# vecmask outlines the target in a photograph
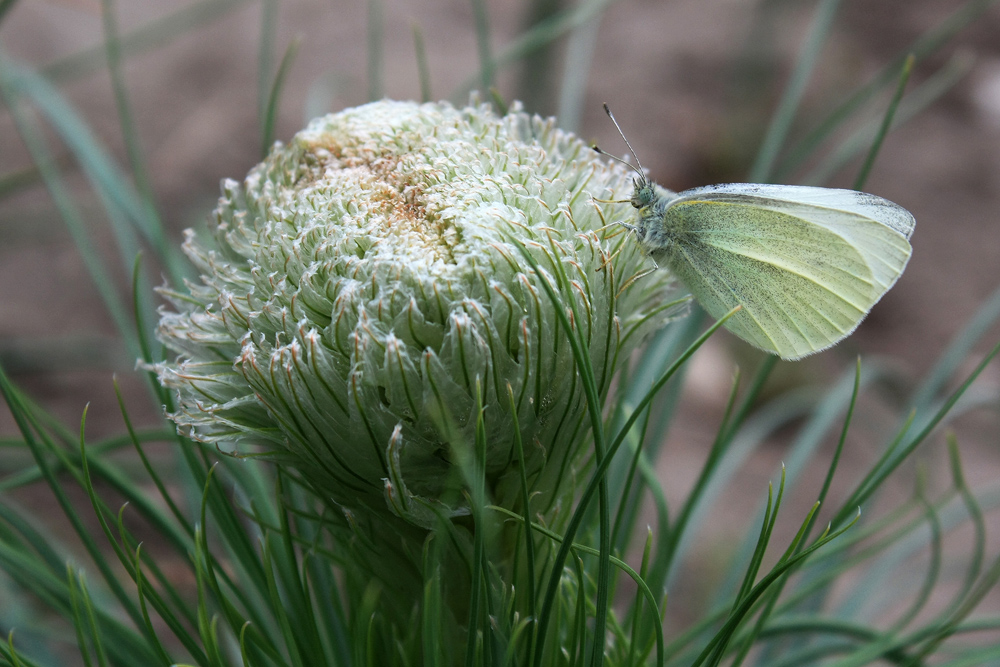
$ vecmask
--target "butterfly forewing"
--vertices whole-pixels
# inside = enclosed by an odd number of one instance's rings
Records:
[[[831,346],[851,332],[900,274],[909,256],[909,245],[904,235],[907,226],[900,215],[894,228],[865,216],[862,211],[879,210],[880,206],[855,203],[841,211],[820,203],[819,188],[796,188],[798,197],[786,200],[734,191],[706,187],[683,193],[665,210],[664,226],[674,232],[674,242],[665,248],[649,249],[654,258],[670,267],[711,315],[718,318],[739,304],[743,309],[727,322],[727,327],[752,344],[791,360]],[[779,186],[742,186],[746,188],[778,190]],[[812,197],[816,204],[803,201]]]
[[[681,193],[676,200],[693,199],[704,199],[708,200],[738,198],[764,205],[786,206],[790,204],[800,204],[810,208],[818,215],[823,209],[835,217],[848,212],[865,219],[877,222],[901,234],[908,240],[914,231],[915,221],[909,211],[890,201],[872,194],[852,190],[806,186],[763,184],[722,184],[691,189]]]

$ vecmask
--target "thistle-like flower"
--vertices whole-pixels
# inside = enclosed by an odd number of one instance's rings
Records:
[[[476,440],[477,421],[485,433],[485,474],[490,502],[516,508],[522,466],[530,483],[533,515],[558,524],[559,507],[570,498],[587,439],[586,399],[565,322],[581,341],[602,397],[614,374],[646,332],[662,324],[667,271],[629,281],[646,266],[637,246],[615,222],[615,210],[593,199],[632,191],[627,169],[602,162],[583,141],[517,109],[500,118],[487,108],[381,101],[316,119],[286,146],[278,144],[242,183],[226,180],[206,239],[188,231],[184,249],[202,275],[183,292],[163,290],[176,312],[163,312],[158,337],[178,358],[156,367],[162,382],[177,392],[170,418],[192,438],[237,451],[260,446],[299,473],[321,496],[339,506],[354,531],[361,526],[375,544],[421,537],[436,521],[470,512],[459,465]],[[515,428],[520,432],[523,458],[516,447]]]

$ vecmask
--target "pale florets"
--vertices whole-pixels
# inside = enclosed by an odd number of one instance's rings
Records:
[[[350,516],[397,516],[416,529],[467,512],[454,450],[473,445],[479,408],[485,423],[488,490],[495,502],[515,505],[518,467],[524,465],[541,514],[552,510],[571,487],[585,433],[583,388],[557,308],[566,313],[587,344],[600,392],[605,393],[615,371],[644,333],[661,324],[666,272],[658,271],[622,289],[628,279],[647,265],[620,227],[607,225],[628,212],[592,200],[631,191],[627,170],[601,162],[585,143],[542,119],[516,111],[499,118],[483,105],[459,109],[446,105],[382,101],[316,119],[286,146],[279,145],[240,183],[227,179],[206,240],[189,232],[184,249],[203,276],[184,293],[164,290],[177,312],[163,312],[158,336],[178,357],[157,367],[161,382],[177,391],[172,419],[193,438],[238,451],[265,450],[292,467]],[[524,462],[515,450],[514,423],[524,438]],[[541,280],[553,287],[558,303],[548,297]],[[532,256],[541,276],[524,257]]]

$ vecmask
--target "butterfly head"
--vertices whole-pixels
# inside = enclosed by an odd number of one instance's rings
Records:
[[[633,180],[634,190],[630,202],[633,207],[640,210],[650,205],[656,199],[656,195],[653,184],[643,176]]]

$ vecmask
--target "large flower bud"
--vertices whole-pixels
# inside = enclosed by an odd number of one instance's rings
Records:
[[[177,391],[176,410],[169,415],[190,437],[238,451],[265,450],[296,470],[322,495],[340,506],[350,521],[381,521],[421,532],[441,519],[468,513],[463,477],[454,471],[462,454],[471,450],[481,409],[486,433],[486,477],[491,501],[516,507],[520,465],[532,486],[532,511],[549,518],[571,492],[587,430],[585,394],[561,313],[582,338],[602,397],[629,351],[649,329],[659,326],[667,273],[661,270],[628,284],[648,264],[622,227],[610,224],[632,210],[593,200],[632,191],[627,169],[602,162],[579,138],[556,129],[553,122],[514,111],[500,118],[487,108],[382,101],[316,119],[286,146],[280,145],[240,183],[227,179],[206,239],[189,232],[184,248],[203,276],[183,292],[164,290],[177,312],[163,312],[158,336],[178,357],[157,367],[161,382]],[[524,460],[516,453],[515,427],[522,433]]]

